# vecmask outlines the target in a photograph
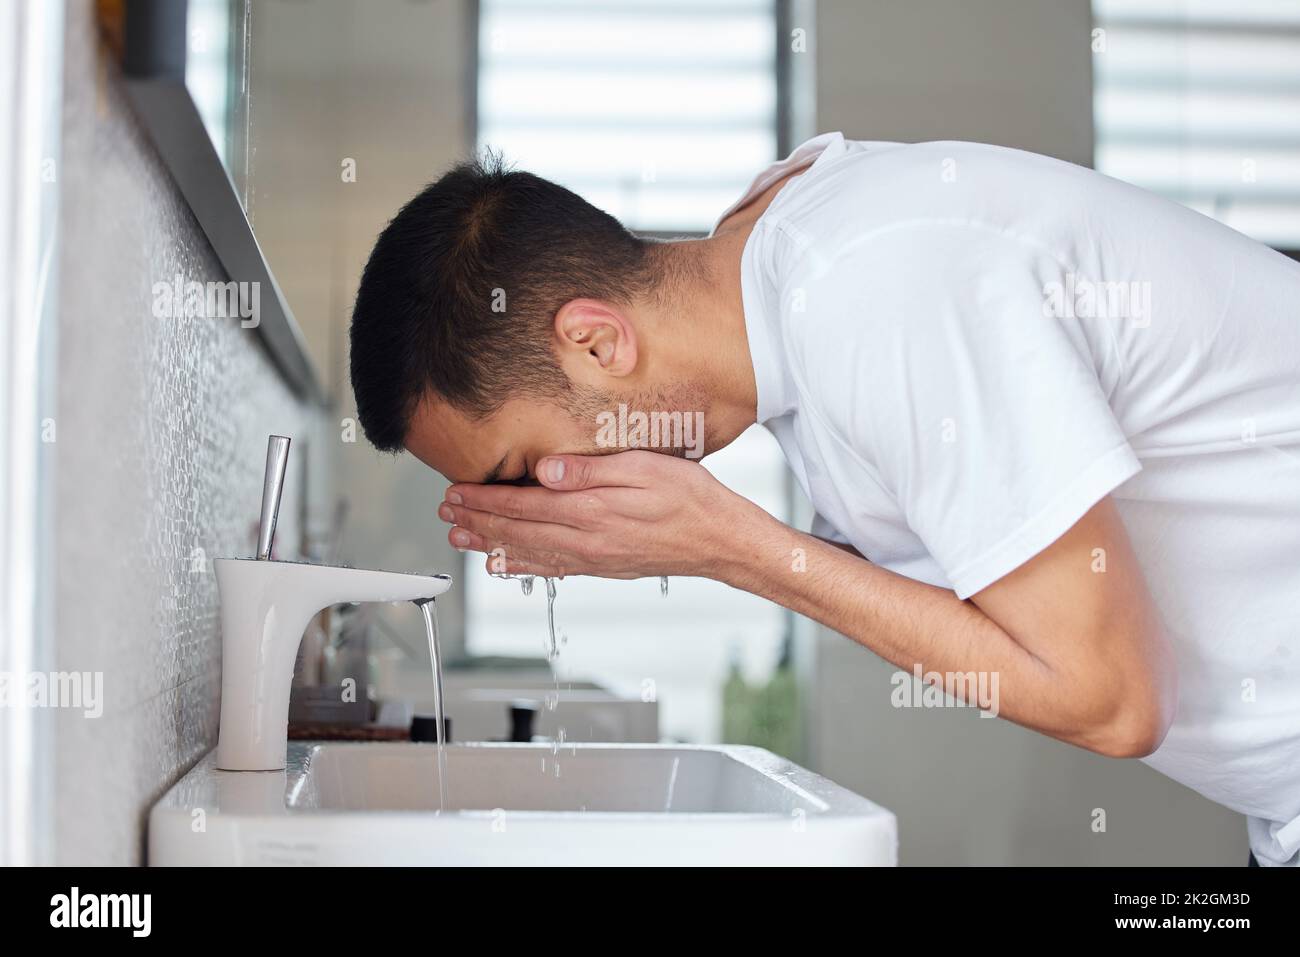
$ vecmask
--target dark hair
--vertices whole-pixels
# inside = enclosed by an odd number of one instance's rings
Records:
[[[619,222],[569,190],[534,175],[505,168],[499,156],[490,154],[455,167],[405,205],[379,236],[363,273],[352,316],[350,370],[359,419],[368,439],[382,451],[400,450],[416,405],[428,390],[475,419],[490,415],[513,395],[559,396],[571,388],[552,347],[552,326],[557,310],[572,298],[589,297],[625,304],[647,289],[648,245],[627,231]]]

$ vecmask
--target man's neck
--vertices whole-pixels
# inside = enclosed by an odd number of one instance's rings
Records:
[[[658,379],[681,385],[681,394],[703,404],[706,454],[725,446],[756,421],[757,400],[755,378],[749,350],[740,280],[740,262],[745,237],[734,232],[705,239],[672,242],[659,249],[667,279],[664,297],[651,308],[659,314],[655,347]]]
[[[757,421],[757,389],[745,318],[741,281],[741,257],[754,225],[782,187],[802,171],[783,177],[749,203],[729,215],[709,238],[669,243],[662,251],[675,277],[666,310],[669,343],[665,343],[666,358],[682,380],[700,385],[698,392],[707,397],[708,407],[705,411],[706,451],[711,452],[728,444]]]

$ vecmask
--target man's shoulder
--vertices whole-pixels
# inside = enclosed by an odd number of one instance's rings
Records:
[[[1051,196],[1053,202],[1068,208],[1072,197],[1079,201],[1094,188],[1105,190],[1113,181],[1089,169],[1054,158],[1006,147],[961,141],[938,141],[909,144],[888,144],[848,141],[844,149],[808,170],[776,198],[763,218],[770,229],[781,231],[803,246],[823,237],[826,243],[849,245],[871,231],[900,227],[922,220],[953,222],[984,219],[1013,223],[1020,219],[1041,221],[1044,196]]]

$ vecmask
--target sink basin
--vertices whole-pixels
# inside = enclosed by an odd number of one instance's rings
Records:
[[[895,865],[897,824],[890,811],[762,749],[738,746],[547,744],[491,743],[447,746],[441,788],[437,747],[420,744],[290,742],[285,771],[235,772],[217,770],[210,753],[160,800],[149,816],[149,862],[154,865]]]

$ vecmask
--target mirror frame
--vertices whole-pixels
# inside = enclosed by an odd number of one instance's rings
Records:
[[[283,378],[300,399],[323,406],[326,402],[315,367],[308,356],[303,335],[259,245],[230,176],[207,131],[185,82],[188,3],[175,0],[127,0],[123,28],[123,70],[128,97],[231,281],[257,282],[260,286],[260,320],[255,329]]]

